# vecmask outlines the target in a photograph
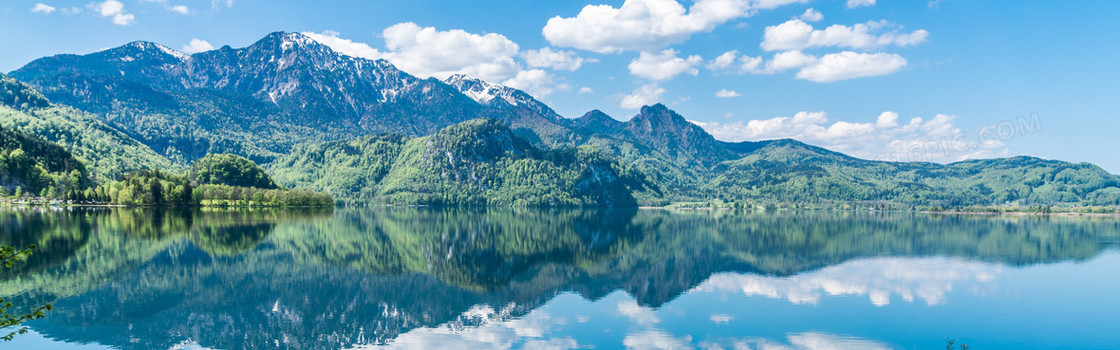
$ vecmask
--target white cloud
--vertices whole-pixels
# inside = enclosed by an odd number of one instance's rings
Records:
[[[126,12],[124,8],[124,4],[116,0],[107,0],[103,2],[89,5],[103,17],[112,18],[113,24],[124,26],[129,25],[135,22],[135,16]]]
[[[461,30],[440,31],[433,27],[421,27],[411,22],[404,22],[388,27],[382,33],[387,51],[382,51],[363,43],[341,38],[337,32],[327,31],[320,33],[306,32],[302,33],[342,54],[370,59],[387,59],[399,68],[411,74],[423,77],[433,77],[444,79],[453,74],[461,73],[487,81],[497,82],[514,77],[521,71],[521,66],[513,59],[519,54],[519,46],[504,36],[497,34],[478,35]]]
[[[928,31],[920,29],[910,33],[899,33],[897,30],[879,35],[875,33],[892,25],[885,21],[874,21],[847,26],[841,25],[833,25],[821,30],[815,30],[811,25],[800,19],[793,19],[778,25],[765,27],[764,39],[760,45],[765,51],[798,50],[815,47],[839,47],[857,49],[872,49],[894,45],[903,47],[916,45],[925,42],[929,35]]]
[[[839,121],[831,123],[824,112],[800,112],[791,117],[786,117],[725,123],[715,122],[695,122],[718,139],[728,141],[739,141],[792,138],[862,158],[895,161],[922,161],[951,162],[976,158],[987,158],[1007,155],[1008,151],[1002,141],[984,135],[982,130],[972,135],[967,134],[953,123],[957,117],[940,114],[929,120],[918,117],[912,118],[905,124],[900,124],[898,113],[887,111],[879,115],[874,122],[855,122]]]
[[[721,98],[730,98],[742,96],[741,94],[735,91],[726,89],[721,89],[715,93],[715,96]]]
[[[542,69],[532,69],[528,70],[523,70],[519,72],[513,77],[508,79],[500,84],[524,91],[537,98],[542,98],[551,94],[556,86],[553,82],[553,77]]]
[[[563,50],[554,50],[551,48],[546,47],[538,50],[528,50],[523,55],[526,62],[530,67],[546,67],[557,70],[563,70],[574,71],[579,69],[583,63],[584,59],[576,55],[575,52]]]
[[[763,74],[771,74],[783,72],[787,70],[809,66],[817,62],[817,58],[811,55],[805,54],[799,51],[788,51],[776,54],[766,65],[764,69],[752,71],[752,73]]]
[[[386,46],[390,51],[385,54],[385,58],[404,70],[413,74],[425,77],[429,76],[444,79],[455,73],[462,73],[489,81],[499,81],[514,76],[521,69],[514,59],[519,51],[519,45],[502,35],[493,33],[479,35],[456,29],[440,31],[433,27],[421,27],[411,21],[390,26],[382,32]]]
[[[592,88],[588,87],[581,87],[578,91],[578,95],[589,94],[594,93],[594,91]]]
[[[182,51],[188,53],[194,53],[213,50],[214,46],[208,42],[200,39],[195,38],[190,41],[190,43],[182,47]]]
[[[77,7],[71,7],[69,8],[63,8],[59,9],[59,12],[68,15],[78,14],[82,12],[82,9]]]
[[[814,63],[801,69],[796,76],[797,78],[817,82],[825,83],[856,78],[884,75],[896,72],[907,65],[907,60],[897,54],[879,53],[859,53],[848,51],[838,53],[826,54]]]
[[[145,2],[156,3],[162,5],[165,9],[169,11],[174,12],[181,14],[186,15],[190,14],[190,8],[184,5],[171,5],[169,0],[140,0],[140,2]]]
[[[30,11],[34,13],[38,13],[49,14],[55,11],[56,9],[55,7],[51,6],[41,3],[36,3],[34,7],[32,7]]]
[[[627,109],[637,109],[647,105],[651,105],[660,102],[662,94],[663,94],[667,91],[660,87],[655,83],[650,83],[641,86],[630,94],[623,96],[620,105],[620,107]]]
[[[769,9],[791,3],[805,2],[805,0],[697,0],[687,9],[675,0],[626,0],[618,9],[608,5],[587,5],[574,17],[552,17],[541,31],[546,38],[553,46],[577,48],[602,53],[614,53],[623,51],[655,49],[682,42],[695,33],[708,31],[732,19],[749,16],[758,10]]]
[[[677,51],[672,49],[667,49],[657,53],[641,52],[639,56],[630,62],[628,68],[631,74],[646,79],[658,81],[670,79],[680,74],[685,73],[695,75],[700,71],[694,67],[704,61],[700,56],[694,55],[685,58],[677,57]]]
[[[307,32],[302,32],[302,34],[307,36],[320,43],[326,45],[336,52],[346,55],[374,60],[383,58],[385,54],[371,47],[367,44],[353,41],[348,39],[340,38],[338,32],[328,30],[321,33]]]
[[[898,127],[899,114],[895,112],[889,111],[881,113],[877,120],[875,127],[880,129],[887,128],[891,128]]]
[[[874,6],[876,4],[876,0],[847,0],[846,6],[849,8],[866,7]]]
[[[726,71],[740,74],[757,71],[763,60],[762,57],[755,57],[744,55],[740,56],[738,51],[734,50],[723,53],[708,63],[707,68],[711,70],[720,71]]]
[[[342,54],[369,59],[386,59],[401,69],[413,75],[443,79],[453,74],[459,73],[522,90],[538,98],[546,97],[558,89],[568,89],[568,85],[556,82],[554,76],[541,69],[524,69],[514,58],[519,55],[519,46],[502,35],[496,34],[477,35],[460,30],[437,31],[434,27],[422,27],[410,22],[389,26],[382,32],[388,51],[379,50],[367,44],[339,37],[339,33],[332,31],[302,33]],[[583,60],[568,51],[554,51],[548,47],[538,50],[528,50],[524,56],[531,67],[548,67],[572,70],[578,69]]]
[[[879,53],[859,53],[848,51],[829,54],[818,57],[794,50],[777,53],[768,61],[764,62],[761,57],[739,56],[737,51],[729,51],[710,61],[707,67],[713,70],[744,74],[777,74],[793,69],[799,69],[795,78],[824,83],[857,78],[883,75],[897,72],[907,65],[906,59],[897,54]]]
[[[823,20],[823,15],[821,12],[817,11],[813,8],[809,8],[802,14],[798,18],[805,22],[817,22]]]

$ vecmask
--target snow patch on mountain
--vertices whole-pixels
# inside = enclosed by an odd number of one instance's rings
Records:
[[[514,106],[520,105],[526,102],[516,96],[520,91],[503,85],[491,83],[462,74],[453,74],[443,82],[454,87],[467,96],[483,105],[489,105],[495,98],[499,98]]]

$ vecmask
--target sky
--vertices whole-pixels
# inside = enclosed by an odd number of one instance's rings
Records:
[[[570,119],[597,108],[622,121],[634,116],[642,105],[663,103],[724,141],[791,138],[869,159],[942,162],[1021,155],[1098,164],[1113,173],[1120,173],[1120,117],[1120,30],[1114,24],[1120,12],[1120,2],[1113,1],[843,0],[792,0],[458,1],[110,0],[4,0],[0,12],[0,71],[9,72],[39,57],[65,53],[86,54],[141,39],[190,53],[226,46],[245,47],[273,31],[301,32],[347,55],[386,59],[413,75],[443,78],[456,72],[525,90]]]

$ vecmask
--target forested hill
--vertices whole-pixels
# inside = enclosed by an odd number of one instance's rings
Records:
[[[0,126],[0,195],[49,195],[53,197],[71,190],[81,190],[89,187],[90,183],[86,166],[62,147],[34,136]]]
[[[570,206],[632,206],[638,204],[632,194],[656,191],[655,186],[647,182],[642,174],[593,148],[587,147],[544,151],[515,136],[507,124],[491,119],[477,119],[450,126],[430,136],[416,138],[399,135],[370,136],[351,141],[339,141],[299,147],[290,155],[273,162],[269,167],[279,182],[287,186],[329,192],[338,197],[365,202],[369,201],[408,204],[457,205]]]
[[[0,74],[0,126],[28,133],[58,144],[84,162],[96,181],[111,181],[128,172],[146,169],[177,170],[177,166],[145,145],[91,114],[70,107],[50,103],[43,95],[29,86],[9,76]]]

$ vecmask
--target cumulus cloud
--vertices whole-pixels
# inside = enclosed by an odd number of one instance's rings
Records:
[[[847,0],[846,6],[849,8],[866,7],[874,6],[876,4],[876,0]]]
[[[372,47],[367,44],[346,39],[340,37],[338,32],[328,30],[321,33],[309,32],[302,32],[303,35],[307,36],[320,43],[326,45],[336,52],[346,55],[374,60],[383,58],[385,55],[380,51]]]
[[[825,83],[856,78],[884,75],[896,72],[907,65],[907,60],[897,54],[879,53],[859,53],[846,51],[838,53],[827,54],[815,62],[801,69],[796,76],[799,79]]]
[[[676,0],[626,0],[618,9],[608,5],[587,5],[574,17],[556,17],[549,19],[542,32],[546,39],[554,46],[575,48],[603,53],[615,53],[623,51],[655,49],[682,42],[695,33],[709,31],[730,20],[748,16],[758,10],[774,8],[785,4],[805,2],[805,0],[697,0],[687,9]]]
[[[788,51],[775,54],[773,58],[767,62],[764,68],[752,71],[752,73],[761,74],[771,74],[783,72],[792,69],[810,66],[817,62],[817,58],[811,55],[805,54],[799,51]]]
[[[723,98],[730,98],[742,96],[741,94],[735,91],[726,89],[721,89],[715,93],[716,97]]]
[[[506,80],[500,84],[524,91],[537,98],[542,98],[551,94],[555,88],[565,88],[566,85],[559,85],[554,84],[552,76],[546,72],[540,69],[532,69],[528,70],[523,70],[519,72],[513,77]]]
[[[546,47],[536,50],[528,50],[522,55],[526,63],[531,67],[546,67],[557,70],[563,70],[574,71],[579,69],[583,63],[584,59],[578,56],[575,52],[563,50],[554,50],[551,48]]]
[[[900,123],[898,113],[887,111],[879,115],[874,122],[855,122],[841,121],[831,122],[824,112],[800,112],[791,117],[781,117],[743,122],[695,122],[718,139],[729,141],[744,141],[787,138],[795,139],[867,159],[895,161],[919,161],[952,162],[968,159],[1006,156],[1008,152],[1004,143],[997,138],[986,137],[981,130],[970,136],[955,125],[956,116],[939,114],[928,120],[918,117],[911,118],[905,124]]]
[[[808,22],[817,22],[823,20],[823,14],[813,8],[809,8],[802,14],[798,18],[803,21]]]
[[[56,8],[42,3],[36,3],[30,10],[31,12],[36,13],[50,14],[56,10]]]
[[[194,53],[213,50],[214,46],[208,42],[200,39],[195,38],[190,41],[190,43],[182,47],[182,51],[188,53]]]
[[[141,0],[141,2],[145,2],[156,3],[162,5],[165,9],[169,11],[174,12],[181,14],[186,15],[190,14],[190,8],[184,5],[171,5],[169,0]]]
[[[135,22],[135,16],[126,12],[122,2],[115,0],[107,0],[103,2],[89,5],[103,17],[110,18],[114,24],[122,26],[130,25]]]
[[[928,31],[920,29],[909,33],[901,33],[896,30],[881,34],[877,34],[881,29],[894,27],[885,21],[874,21],[847,26],[843,25],[833,25],[821,30],[817,30],[801,19],[793,19],[775,26],[767,26],[764,31],[764,40],[760,43],[761,48],[767,51],[798,50],[815,47],[837,47],[866,50],[894,45],[903,47],[916,45],[925,42],[929,35]]]
[[[496,34],[479,35],[459,30],[440,31],[432,27],[421,27],[409,21],[388,27],[383,32],[386,51],[376,49],[367,44],[343,38],[335,31],[325,31],[321,33],[307,32],[303,34],[345,55],[370,59],[386,59],[401,69],[413,75],[443,79],[453,74],[463,74],[522,90],[538,98],[548,96],[556,90],[569,88],[566,84],[558,83],[553,75],[541,69],[524,69],[514,58],[522,55],[530,67],[549,67],[555,69],[576,70],[584,61],[572,52],[545,48],[520,54],[518,45],[502,35]]]
[[[578,95],[589,94],[594,93],[594,91],[592,88],[588,87],[584,86],[586,87],[581,87],[578,91]]]
[[[492,33],[483,35],[475,34],[456,29],[441,31],[433,27],[423,27],[411,22],[406,22],[387,27],[382,33],[387,51],[382,51],[363,43],[341,38],[337,32],[327,31],[321,33],[305,32],[303,34],[343,54],[370,59],[387,59],[402,70],[421,77],[433,77],[444,79],[453,74],[462,73],[488,81],[497,82],[516,76],[522,69],[515,59],[520,50],[518,45],[504,36]]]
[[[763,61],[762,57],[757,57],[744,55],[740,55],[737,49],[723,53],[708,63],[707,68],[716,71],[722,71],[742,74],[752,72],[757,72],[760,66]]]
[[[234,4],[234,0],[210,0],[212,9],[217,9],[223,4],[228,8],[232,8]]]
[[[901,55],[886,53],[861,53],[846,51],[826,55],[818,57],[798,51],[787,51],[778,53],[765,63],[761,57],[741,56],[735,51],[729,51],[712,60],[707,67],[712,70],[743,74],[775,74],[798,68],[797,79],[826,83],[850,79],[890,74],[899,71],[909,63]]]
[[[628,95],[624,95],[619,106],[626,109],[637,109],[647,105],[651,105],[661,101],[661,96],[667,91],[654,83],[650,83],[641,86]]]
[[[516,74],[521,69],[514,59],[520,50],[518,45],[502,35],[493,33],[479,35],[456,29],[440,31],[433,27],[423,27],[411,22],[404,22],[388,27],[382,32],[388,51],[385,58],[404,70],[420,76],[430,76],[442,79],[456,73],[463,73],[489,81],[500,81]]]
[[[657,53],[643,52],[628,65],[628,69],[632,75],[651,80],[657,81],[670,79],[680,74],[685,73],[695,75],[700,71],[694,67],[704,61],[700,56],[694,55],[685,58],[677,57],[677,51],[672,49],[667,49]]]

